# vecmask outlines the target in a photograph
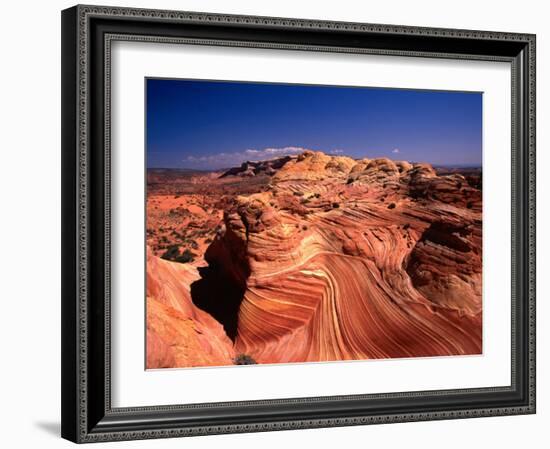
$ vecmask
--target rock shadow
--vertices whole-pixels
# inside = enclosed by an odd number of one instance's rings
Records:
[[[208,265],[210,266],[198,268],[201,278],[191,284],[190,288],[192,300],[195,305],[212,316],[222,324],[227,335],[234,341],[237,334],[239,309],[244,296],[246,286],[234,281],[219,267],[214,264]]]
[[[238,329],[239,310],[247,287],[247,282],[251,272],[247,254],[247,247],[248,239],[243,239],[241,233],[244,229],[248,237],[247,222],[242,217],[233,223],[226,213],[224,219],[225,232],[221,233],[207,248],[204,258],[209,266],[197,268],[201,278],[191,284],[190,291],[192,300],[195,305],[209,314],[222,324],[228,337],[235,341]],[[232,226],[240,228],[238,235],[233,231]]]

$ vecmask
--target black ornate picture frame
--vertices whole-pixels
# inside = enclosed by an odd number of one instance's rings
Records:
[[[79,5],[62,11],[62,437],[75,442],[91,442],[354,425],[535,413],[535,35],[525,34],[259,17]],[[160,43],[186,43],[257,48],[405,56],[510,62],[512,72],[512,174],[512,192],[512,235],[511,386],[501,387],[303,398],[128,408],[113,408],[111,404],[110,201],[110,44],[118,39]]]

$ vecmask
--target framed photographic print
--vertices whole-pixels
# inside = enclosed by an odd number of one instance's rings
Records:
[[[62,436],[76,443],[535,413],[535,35],[76,5],[62,12],[62,257]]]

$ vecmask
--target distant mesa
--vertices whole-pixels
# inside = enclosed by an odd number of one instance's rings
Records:
[[[277,170],[284,166],[288,162],[297,158],[297,156],[292,156],[290,155],[264,161],[247,161],[242,163],[241,166],[229,169],[220,176],[222,178],[229,176],[252,177],[257,175],[264,174],[271,176],[275,174]]]
[[[321,179],[328,176],[345,176],[353,166],[357,163],[354,159],[344,156],[331,156],[319,151],[307,150],[298,155],[290,155],[263,161],[247,161],[242,163],[241,166],[232,168],[223,173],[221,177],[233,176],[248,177],[252,177],[262,174],[273,176],[278,180],[287,180],[303,178],[310,179]]]
[[[344,178],[350,170],[356,163],[354,159],[344,156],[331,156],[319,151],[305,151],[299,155],[296,159],[285,164],[273,177],[278,181],[301,180],[308,180],[310,181],[336,177],[339,178]]]
[[[267,175],[279,181],[298,180],[318,180],[330,177],[344,177],[349,176],[350,182],[362,179],[389,177],[394,177],[402,173],[407,172],[414,168],[416,173],[446,175],[456,174],[471,175],[475,176],[481,174],[481,168],[473,166],[434,166],[424,163],[413,163],[385,158],[368,159],[370,158],[354,159],[346,156],[334,155],[329,155],[321,151],[306,150],[298,155],[291,155],[260,161],[245,161],[239,166],[228,169],[221,174],[220,179],[231,176],[246,177],[252,177],[260,175]]]

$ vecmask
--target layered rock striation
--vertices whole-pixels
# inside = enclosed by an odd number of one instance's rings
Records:
[[[479,354],[482,350],[482,277],[481,190],[471,186],[461,174],[438,176],[430,165],[395,161],[388,159],[359,160],[309,151],[287,161],[271,174],[271,182],[265,191],[235,197],[224,212],[223,225],[205,253],[206,269],[152,259],[148,261],[148,315],[148,346],[151,337],[151,360],[154,365],[186,366],[228,364],[239,354],[245,354],[258,363],[277,363]]]
[[[235,354],[232,342],[224,331],[223,326],[209,314],[194,305],[191,297],[190,286],[200,277],[195,267],[163,260],[155,256],[148,249],[147,254],[147,272],[146,287],[147,303],[146,364],[149,369],[160,368],[223,365],[231,364]]]

